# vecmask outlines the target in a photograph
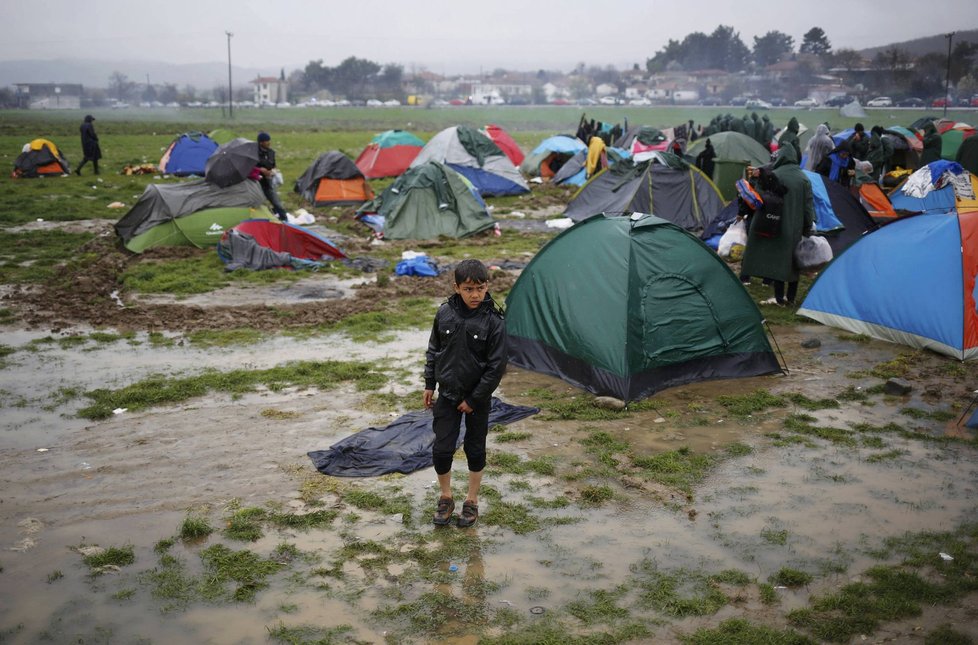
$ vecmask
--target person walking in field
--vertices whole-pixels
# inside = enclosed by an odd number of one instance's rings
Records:
[[[428,344],[424,373],[425,385],[423,400],[425,408],[433,411],[432,429],[435,436],[432,453],[440,494],[433,520],[435,525],[448,525],[452,520],[455,504],[451,487],[451,471],[463,417],[465,421],[464,449],[469,472],[467,494],[456,524],[463,528],[475,525],[479,515],[478,506],[482,475],[486,462],[486,442],[492,393],[499,384],[507,363],[507,339],[503,316],[488,291],[489,281],[488,269],[479,260],[467,259],[458,264],[454,272],[454,294],[437,310]],[[438,386],[438,399],[433,397]]]
[[[93,124],[95,117],[89,114],[85,116],[80,128],[81,143],[83,154],[83,158],[74,173],[79,176],[81,175],[81,169],[88,160],[92,162],[95,176],[99,174],[99,169],[98,162],[102,155],[98,136],[95,131]]]

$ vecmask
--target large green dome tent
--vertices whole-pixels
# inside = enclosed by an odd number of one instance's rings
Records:
[[[463,238],[493,228],[495,224],[478,192],[465,177],[448,166],[435,161],[430,161],[411,168],[399,177],[378,197],[362,206],[357,213],[357,218],[387,239],[407,239],[426,240],[440,237]]]
[[[506,320],[511,364],[558,377],[595,394],[612,396],[628,401],[641,399],[666,388],[702,380],[762,375],[781,371],[765,334],[759,310],[726,264],[696,237],[670,222],[652,215],[636,213],[625,215],[597,214],[569,228],[549,242],[525,268],[507,298]]]

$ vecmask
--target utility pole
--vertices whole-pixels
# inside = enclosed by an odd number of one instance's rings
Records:
[[[949,100],[949,79],[951,63],[951,45],[955,32],[951,32],[946,35],[948,42],[948,52],[946,74],[945,88],[944,103],[943,116],[947,117],[947,109]]]
[[[226,31],[227,40],[228,56],[228,108],[229,118],[233,118],[233,97],[232,82],[231,59],[231,38],[234,34],[230,31]]]

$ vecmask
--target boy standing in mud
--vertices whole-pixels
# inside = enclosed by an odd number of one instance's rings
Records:
[[[457,522],[458,527],[474,526],[478,518],[478,497],[486,456],[486,442],[492,393],[499,384],[507,363],[507,341],[503,316],[488,291],[489,272],[481,261],[470,259],[459,262],[454,271],[454,294],[441,306],[436,314],[426,353],[424,402],[425,408],[433,408],[433,462],[440,489],[440,495],[433,521],[437,526],[451,523],[455,506],[451,486],[451,468],[464,414],[466,430],[463,445],[469,472],[467,495]],[[439,390],[438,399],[433,400],[436,384]]]

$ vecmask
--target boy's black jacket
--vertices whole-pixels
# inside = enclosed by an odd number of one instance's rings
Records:
[[[434,390],[437,383],[441,395],[452,401],[483,402],[488,401],[499,383],[505,370],[508,352],[504,320],[489,293],[478,309],[469,312],[464,302],[456,293],[440,306],[435,318],[427,350],[424,376],[426,389]]]

